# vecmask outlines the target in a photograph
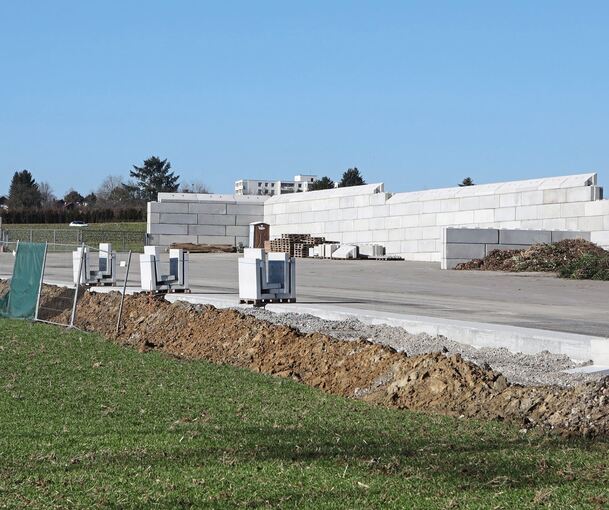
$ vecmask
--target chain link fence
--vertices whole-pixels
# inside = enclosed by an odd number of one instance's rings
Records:
[[[11,245],[18,241],[40,243],[48,243],[48,251],[72,251],[83,244],[90,246],[96,246],[100,243],[112,243],[113,249],[122,252],[130,251],[137,252],[143,252],[143,248],[147,243],[148,234],[140,232],[113,230],[90,230],[78,228],[66,229],[47,229],[11,227],[3,227],[0,231],[0,241],[5,245]]]

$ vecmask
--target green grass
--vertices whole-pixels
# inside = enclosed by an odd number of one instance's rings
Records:
[[[565,441],[535,433],[524,433],[504,424],[460,420],[380,408],[328,395],[298,383],[204,362],[176,360],[154,352],[142,354],[93,335],[19,321],[0,320],[0,508],[189,508],[520,508],[599,508],[609,503],[609,444],[604,441]]]

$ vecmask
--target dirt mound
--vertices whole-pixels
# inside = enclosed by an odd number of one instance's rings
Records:
[[[591,242],[581,239],[569,239],[550,244],[537,244],[522,250],[493,250],[483,259],[477,259],[457,265],[455,269],[462,270],[469,270],[473,269],[484,270],[520,272],[527,271],[559,272],[564,268],[573,264],[585,257],[604,258],[609,259],[609,252]],[[564,274],[562,276],[568,277],[570,275]]]
[[[388,347],[364,341],[341,341],[319,333],[303,334],[289,327],[275,325],[235,311],[196,306],[179,302],[171,304],[162,299],[141,294],[125,298],[122,329],[115,341],[143,350],[156,349],[172,355],[232,365],[282,377],[288,377],[331,393],[388,406],[465,417],[508,420],[528,427],[537,426],[577,435],[609,435],[609,379],[564,390],[554,387],[526,387],[508,384],[504,376],[491,370],[465,361],[458,355],[447,356],[439,353],[409,357]],[[86,292],[78,304],[77,326],[113,338],[119,302],[119,293],[97,294]],[[69,314],[67,310],[55,318],[64,323]]]

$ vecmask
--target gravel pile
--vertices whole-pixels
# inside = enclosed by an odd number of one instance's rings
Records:
[[[338,321],[325,320],[308,314],[276,313],[261,309],[249,309],[239,311],[274,324],[292,327],[303,333],[319,332],[342,340],[366,340],[391,347],[410,356],[425,354],[435,352],[443,352],[449,355],[458,353],[466,360],[501,373],[512,383],[527,385],[548,385],[571,386],[584,382],[599,380],[601,376],[579,374],[577,375],[564,373],[564,370],[588,364],[576,363],[564,355],[553,354],[547,351],[534,355],[519,353],[513,353],[504,348],[477,348],[451,340],[443,336],[432,336],[425,334],[412,335],[402,328],[383,325],[367,325],[355,318]]]

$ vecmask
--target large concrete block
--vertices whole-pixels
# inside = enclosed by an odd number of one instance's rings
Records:
[[[370,205],[385,205],[386,203],[388,194],[386,193],[374,193],[369,196],[369,199]]]
[[[459,199],[459,210],[463,211],[470,210],[475,210],[480,208],[480,197],[476,196],[477,197],[471,197],[463,198]]]
[[[316,200],[311,203],[311,211],[330,210],[337,210],[340,206],[340,198],[328,198],[320,200]]]
[[[552,242],[558,242],[565,239],[584,239],[589,241],[591,240],[591,236],[590,232],[562,231],[552,231],[551,236]]]
[[[238,204],[229,204],[227,207],[227,214],[244,215],[249,215],[262,216],[263,212],[263,207],[259,205],[242,204],[240,203]]]
[[[483,258],[485,255],[485,244],[470,244],[448,243],[445,248],[445,255],[447,259],[456,259],[454,258],[466,259]]]
[[[253,215],[236,215],[235,220],[235,225],[248,225],[253,222],[258,222],[263,220],[263,216]]]
[[[189,207],[188,203],[162,202],[150,202],[149,208],[150,212],[163,213],[189,213]]]
[[[531,245],[527,244],[522,245],[520,244],[485,244],[485,254],[487,255],[495,250],[503,250],[501,251],[510,250],[520,250],[528,248]]]
[[[367,243],[372,242],[373,238],[373,234],[372,231],[368,230],[366,231],[357,231],[353,234],[355,234],[354,238],[356,243]]]
[[[337,215],[338,219],[345,220],[349,220],[356,219],[358,216],[358,209],[354,208],[348,208],[346,209],[340,209],[337,211]]]
[[[515,244],[530,245],[538,243],[551,243],[551,232],[540,230],[499,230],[499,240],[500,244]]]
[[[566,189],[547,189],[542,191],[543,195],[543,204],[558,204],[566,202]]]
[[[214,214],[198,214],[196,223],[200,225],[235,225],[235,215],[231,215],[225,214],[226,215]]]
[[[395,216],[416,215],[422,213],[422,204],[419,202],[414,202],[412,203],[404,203],[390,204],[390,215]]]
[[[148,229],[148,233],[153,234],[169,234],[184,235],[188,234],[188,225],[184,224],[151,224]]]
[[[148,212],[147,217],[147,222],[148,224],[152,224],[159,223],[160,221],[160,213],[158,213]]]
[[[358,230],[362,230],[359,228],[355,228],[355,223],[356,225],[357,220],[344,220],[339,222],[338,230],[344,232]],[[368,225],[367,221],[366,223],[366,227]]]
[[[592,216],[609,215],[609,200],[597,200],[599,201],[585,202],[583,204],[585,213],[579,216]],[[581,203],[576,205],[582,205]]]
[[[493,243],[499,243],[499,234],[497,229],[478,229],[474,228],[470,229],[466,228],[446,228],[444,235],[447,243],[459,243],[463,244],[472,243],[476,244]]]
[[[188,234],[193,235],[201,236],[212,235],[218,235],[222,236],[227,235],[226,231],[227,227],[223,225],[189,225],[188,228]]]
[[[372,217],[378,218],[381,217],[387,217],[389,214],[389,206],[385,205],[378,205],[376,206],[371,206],[370,209],[372,212]]]
[[[346,197],[340,198],[339,203],[339,207],[342,208],[354,208],[355,206],[355,197],[351,196],[350,197]]]
[[[542,220],[542,230],[566,230],[566,219],[562,218],[553,218],[547,219]]]
[[[609,248],[609,230],[591,232],[590,237],[591,241],[605,248]]]
[[[402,225],[402,217],[398,216],[389,216],[385,218],[385,228],[389,229],[400,228]]]
[[[561,217],[568,218],[572,217],[585,216],[586,214],[586,202],[576,202],[574,203],[567,203],[561,204],[561,209],[560,213]]]
[[[536,205],[544,203],[544,198],[543,191],[526,191],[522,193],[520,202],[522,206]]]
[[[384,243],[386,250],[386,254],[388,255],[392,255],[399,254],[400,252],[400,248],[401,242],[399,241],[388,241]]]
[[[516,208],[516,220],[537,220],[541,219],[540,206],[535,205],[531,206],[521,206]]]
[[[368,221],[370,221],[370,229],[373,230],[385,230],[385,222],[386,218],[384,217],[380,217],[376,218],[372,218]]]
[[[521,201],[522,195],[519,193],[505,193],[500,195],[500,208],[507,207],[516,207],[521,205]]]
[[[491,223],[495,221],[495,209],[481,209],[474,211],[474,224],[478,224]]]
[[[591,186],[582,187],[570,188],[566,190],[566,201],[571,202],[590,201],[594,199],[594,190]]]
[[[198,244],[225,244],[234,245],[235,241],[235,237],[231,236],[201,235],[203,236],[198,236],[197,240]]]
[[[429,214],[422,214],[419,216],[419,220],[420,226],[434,226],[438,224],[438,223],[437,219],[440,214],[447,214],[451,215],[456,213],[431,213]]]
[[[227,203],[204,203],[188,202],[188,212],[197,214],[201,213],[208,214],[226,214],[227,210]]]
[[[562,218],[562,213],[561,215],[562,209],[561,204],[545,204],[538,207],[538,211],[540,215],[539,218],[543,219]]]
[[[236,226],[225,226],[226,234],[224,234],[228,236],[245,237],[249,237],[249,226],[245,225],[240,225]]]
[[[366,207],[370,205],[370,195],[360,195],[354,197],[354,206],[357,207]]]
[[[373,242],[381,242],[388,241],[389,239],[389,231],[385,229],[382,229],[378,230],[373,230],[372,233],[372,238]]]
[[[371,206],[364,206],[366,207],[361,207],[357,208],[357,211],[358,219],[368,219],[373,217],[373,210]]]
[[[417,251],[420,252],[433,252],[438,251],[438,247],[437,245],[439,241],[431,239],[432,240],[418,240],[417,243]]]
[[[516,218],[516,207],[505,207],[501,208],[495,209],[494,215],[495,217],[495,221],[499,222],[510,221],[514,221]]]
[[[580,217],[578,221],[578,230],[585,231],[600,231],[604,230],[604,225],[603,216],[592,216],[590,217]]]
[[[160,223],[175,224],[197,224],[197,214],[189,214],[167,213],[160,213]],[[189,204],[177,204],[186,206]]]
[[[495,209],[500,207],[500,195],[492,194],[494,195],[490,195],[480,196],[480,209]]]
[[[399,249],[396,251],[400,251],[404,253],[416,253],[418,250],[418,241],[414,240],[402,240],[399,244]],[[388,245],[388,246],[392,245],[391,241]]]
[[[358,231],[365,230],[369,230],[370,228],[370,220],[368,219],[359,219],[353,221],[353,226],[354,230]]]
[[[249,236],[236,236],[235,239],[235,246],[237,246],[241,243],[244,247],[248,247],[249,243]]]

